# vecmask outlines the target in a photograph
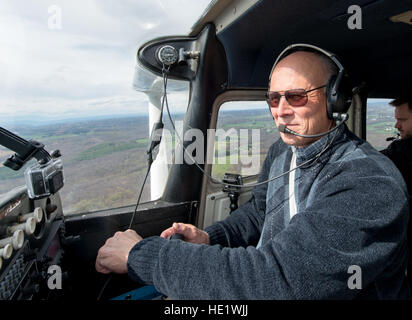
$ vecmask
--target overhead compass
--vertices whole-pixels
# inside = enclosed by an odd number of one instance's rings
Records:
[[[168,66],[172,65],[177,62],[178,58],[178,54],[177,50],[173,47],[169,45],[165,45],[159,49],[157,53],[157,57],[160,63]]]

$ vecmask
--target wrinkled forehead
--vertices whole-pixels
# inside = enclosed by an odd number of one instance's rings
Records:
[[[293,68],[287,67],[279,67],[274,70],[271,80],[270,85],[270,91],[283,91],[293,89],[299,89],[297,88],[307,89],[311,87],[313,82],[313,78],[308,75],[308,73],[302,72]]]
[[[296,52],[287,56],[276,65],[271,76],[270,83],[269,83],[271,91],[281,91],[296,88],[308,88],[314,86],[324,85],[327,77],[327,68],[316,54],[309,52]]]

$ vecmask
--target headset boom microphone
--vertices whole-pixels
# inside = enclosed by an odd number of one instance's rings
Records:
[[[340,122],[333,128],[332,129],[322,133],[312,135],[308,135],[300,134],[286,127],[286,125],[282,124],[278,126],[278,131],[281,132],[290,134],[301,137],[306,138],[313,138],[320,137],[326,135],[335,130],[339,127],[348,119],[348,115],[346,114],[341,114],[343,121]]]

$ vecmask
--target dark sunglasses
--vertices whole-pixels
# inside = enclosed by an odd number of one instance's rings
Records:
[[[284,96],[289,105],[297,107],[306,105],[308,98],[307,93],[313,91],[326,87],[326,85],[321,86],[310,90],[298,89],[293,89],[285,91],[283,95],[278,92],[274,91],[268,91],[266,94],[266,99],[268,104],[270,108],[277,108],[279,105],[281,97]]]

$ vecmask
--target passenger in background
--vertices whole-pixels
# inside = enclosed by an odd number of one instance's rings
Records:
[[[389,104],[395,107],[395,116],[396,122],[395,127],[399,132],[400,138],[391,143],[388,148],[382,151],[382,153],[389,157],[394,163],[400,171],[407,185],[409,195],[410,211],[411,212],[408,227],[408,243],[409,257],[408,268],[409,282],[412,288],[412,224],[411,219],[412,215],[412,203],[411,199],[412,195],[412,95],[399,97]]]

